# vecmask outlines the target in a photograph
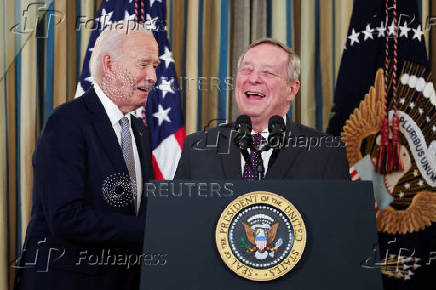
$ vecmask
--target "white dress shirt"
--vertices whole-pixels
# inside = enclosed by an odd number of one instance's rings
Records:
[[[265,171],[264,172],[264,176],[266,176],[268,169],[268,163],[272,154],[273,149],[269,149],[271,150],[261,152],[261,156],[263,161]],[[268,128],[264,128],[260,133],[265,140],[268,138],[269,134]],[[244,174],[245,160],[241,152],[241,161],[242,177]],[[253,129],[251,132],[252,135],[256,134],[256,133]],[[282,118],[284,118],[284,122],[286,125],[286,115]],[[252,150],[248,149],[248,152],[251,153],[251,151]],[[265,142],[267,142],[266,141],[262,141]]]
[[[101,102],[112,125],[114,131],[117,137],[119,145],[121,146],[121,126],[119,122],[123,117],[127,117],[129,120],[129,124],[131,124],[131,112],[125,115],[119,110],[118,106],[113,103],[104,93],[96,82],[93,82],[94,89]],[[130,125],[129,129],[132,140],[133,153],[134,157],[137,192],[137,204],[136,213],[138,213],[141,201],[142,185],[142,176],[140,160],[138,152],[135,141],[135,137],[131,125]]]

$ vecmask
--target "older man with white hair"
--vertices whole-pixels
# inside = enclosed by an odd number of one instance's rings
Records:
[[[96,41],[89,68],[94,81],[92,88],[82,96],[58,107],[48,119],[39,138],[33,158],[34,175],[33,204],[31,219],[28,226],[22,256],[19,260],[16,284],[16,289],[138,289],[142,246],[145,223],[145,203],[141,199],[143,182],[153,178],[151,151],[150,132],[131,112],[145,104],[150,90],[156,81],[155,69],[159,63],[158,46],[151,32],[139,26],[126,33],[125,23],[115,23],[105,29]]]
[[[349,170],[344,143],[338,138],[334,138],[292,121],[287,115],[291,104],[299,90],[300,59],[292,50],[279,41],[269,38],[264,38],[253,42],[241,56],[239,60],[234,94],[238,109],[245,118],[245,124],[251,123],[251,137],[253,146],[248,151],[243,151],[236,145],[235,138],[234,124],[209,129],[189,135],[185,140],[182,153],[175,176],[176,179],[242,179],[246,180],[263,179],[349,179]],[[270,135],[269,125],[275,118],[276,128],[280,128],[284,136],[280,138],[283,148],[262,147],[267,141]]]

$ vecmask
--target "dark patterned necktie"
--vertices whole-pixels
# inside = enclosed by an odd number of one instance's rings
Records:
[[[257,160],[259,156],[261,153],[257,151],[251,150],[250,155],[250,160],[253,167],[252,167],[246,162],[244,166],[244,170],[243,177],[244,180],[255,180],[257,175],[256,166],[257,168]],[[255,148],[257,148],[261,145],[262,139],[264,139],[260,133],[258,133],[253,135],[253,144]]]
[[[136,199],[137,195],[136,178],[135,167],[134,152],[133,154],[132,140],[130,132],[130,125],[128,117],[123,117],[119,122],[121,126],[121,147],[123,155],[129,174],[132,183],[133,199],[136,213],[137,204]]]

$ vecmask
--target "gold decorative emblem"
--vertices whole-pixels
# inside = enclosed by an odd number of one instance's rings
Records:
[[[239,276],[255,281],[270,281],[282,276],[289,272],[300,260],[306,244],[306,230],[304,222],[300,214],[293,204],[283,197],[273,193],[262,191],[257,191],[242,195],[230,203],[223,211],[216,227],[216,244],[221,257],[226,265]]]
[[[433,157],[436,153],[436,116],[433,112],[436,106],[436,96],[431,79],[431,73],[426,71],[424,67],[408,62],[404,62],[399,79],[397,107],[400,118],[400,136],[401,140],[400,157],[404,165],[404,170],[379,176],[374,166],[380,143],[380,130],[386,107],[391,110],[393,102],[385,103],[384,92],[384,74],[382,68],[377,71],[374,87],[371,87],[369,92],[350,116],[343,129],[342,138],[346,145],[348,163],[358,172],[362,179],[373,180],[380,192],[376,192],[376,198],[379,211],[377,215],[377,230],[391,234],[405,234],[423,230],[436,221],[436,162]],[[393,85],[389,81],[388,90]],[[366,174],[364,179],[361,174]]]

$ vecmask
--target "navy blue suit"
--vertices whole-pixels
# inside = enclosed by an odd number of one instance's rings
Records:
[[[128,170],[124,161],[121,149],[110,121],[98,97],[92,88],[81,97],[59,106],[49,118],[38,140],[33,157],[34,179],[32,212],[25,239],[23,255],[19,261],[20,269],[17,274],[16,285],[17,289],[106,289],[137,289],[139,284],[139,261],[133,264],[135,255],[141,252],[144,233],[146,200],[142,200],[139,216],[135,215],[133,202],[119,207],[103,198],[103,183],[116,176],[128,176]],[[131,122],[141,163],[143,182],[153,178],[150,133],[140,120],[132,116]],[[131,265],[127,266],[126,259],[131,258]]]
[[[348,162],[346,156],[345,145],[340,139],[326,135],[306,126],[293,122],[287,116],[285,147],[277,155],[274,162],[273,156],[269,159],[269,163],[263,165],[269,168],[264,179],[350,179]],[[241,152],[234,142],[235,135],[234,124],[221,127],[211,128],[201,132],[194,133],[186,137],[174,179],[242,179]],[[309,142],[316,141],[316,145]]]

